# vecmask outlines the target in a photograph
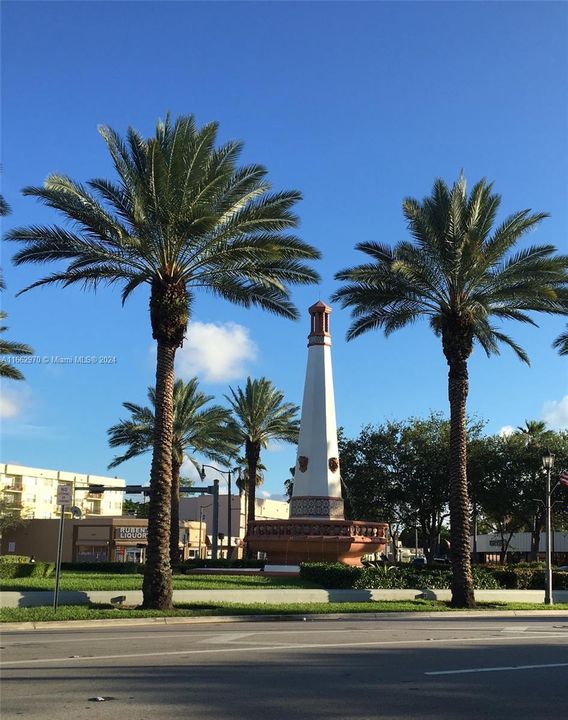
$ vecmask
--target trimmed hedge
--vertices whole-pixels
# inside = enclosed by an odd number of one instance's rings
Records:
[[[7,563],[26,563],[30,562],[30,556],[18,555],[13,555],[4,555],[0,556],[0,564]]]
[[[320,585],[327,589],[349,589],[355,587],[355,583],[361,574],[363,568],[354,567],[338,563],[300,563],[300,578]]]
[[[214,568],[246,568],[263,570],[265,566],[265,561],[241,559],[220,559],[216,560],[206,559],[191,559],[182,562],[175,566],[174,571],[185,573],[193,569]]]
[[[128,575],[143,574],[145,566],[139,563],[129,562],[62,562],[62,569],[66,571],[77,572],[83,572],[107,574],[121,574]],[[249,560],[219,560],[215,561],[211,560],[187,560],[173,567],[173,572],[183,574],[197,568],[254,568],[263,569],[265,564],[264,561]]]
[[[0,578],[12,578],[35,577],[50,577],[54,575],[55,568],[54,563],[42,562],[4,562],[0,563]]]
[[[300,567],[300,575],[303,579],[319,584],[327,589],[351,588],[364,589],[447,589],[451,587],[451,579],[452,573],[450,568],[420,567],[405,565],[374,567],[353,567],[337,563],[303,563]],[[541,567],[516,567],[473,566],[474,589],[544,589],[544,573]],[[553,590],[568,590],[568,572],[555,571],[553,575]]]
[[[132,562],[62,562],[61,568],[66,571],[96,573],[111,574],[123,574],[127,575],[144,573],[144,564]]]

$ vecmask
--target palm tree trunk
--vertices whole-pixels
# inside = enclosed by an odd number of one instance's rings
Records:
[[[172,568],[180,562],[179,543],[179,505],[180,495],[179,491],[180,485],[180,464],[174,455],[172,462],[171,506],[170,548],[170,561]]]
[[[248,499],[247,514],[247,529],[251,522],[255,521],[256,499],[256,487],[257,469],[260,452],[260,445],[257,443],[252,443],[246,440],[245,454],[247,462],[248,471],[247,492]],[[252,552],[247,545],[246,554],[247,559],[252,559]]]
[[[170,556],[171,494],[172,465],[173,413],[173,395],[175,347],[158,340],[157,347],[156,392],[156,404],[153,457],[151,469],[147,556],[143,585],[143,608],[168,609],[172,607],[172,588]]]
[[[248,467],[248,499],[247,522],[253,522],[255,519],[256,484],[258,463],[260,452],[260,446],[256,443],[247,443],[246,450],[246,455]]]
[[[468,377],[467,362],[462,353],[453,353],[447,358],[449,367],[449,383],[448,387],[450,410],[450,534],[452,565],[452,607],[475,608],[475,603],[470,554],[470,532],[469,503],[467,485],[467,443],[466,404],[468,392]]]

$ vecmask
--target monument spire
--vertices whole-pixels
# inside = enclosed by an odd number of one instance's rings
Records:
[[[290,518],[312,518],[343,519],[344,515],[341,489],[331,355],[330,315],[332,309],[321,300],[309,307],[310,319],[310,332],[308,338],[308,358],[304,389],[300,430],[293,493],[290,505]]]

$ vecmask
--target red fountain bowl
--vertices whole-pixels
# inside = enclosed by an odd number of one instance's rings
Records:
[[[269,564],[298,564],[302,562],[341,562],[348,565],[361,566],[361,556],[383,551],[388,542],[388,525],[384,523],[313,518],[294,518],[286,520],[260,520],[249,523],[247,535],[245,541],[252,552],[266,552]]]

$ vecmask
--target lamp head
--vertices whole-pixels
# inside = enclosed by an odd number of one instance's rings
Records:
[[[545,470],[551,470],[554,465],[554,455],[546,448],[542,457],[542,465]]]

